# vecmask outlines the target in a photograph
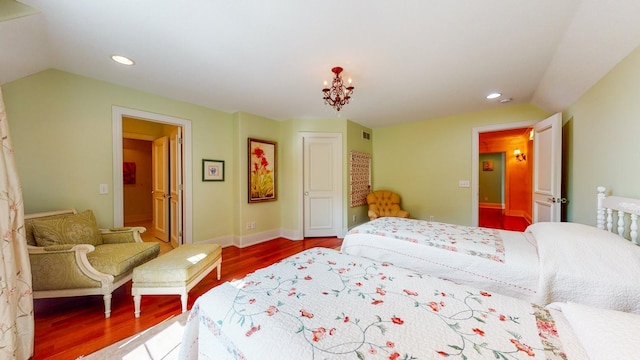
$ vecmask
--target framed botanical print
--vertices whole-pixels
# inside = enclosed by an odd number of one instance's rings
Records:
[[[252,138],[248,138],[248,202],[252,203],[277,200],[277,143],[272,141],[263,140]]]

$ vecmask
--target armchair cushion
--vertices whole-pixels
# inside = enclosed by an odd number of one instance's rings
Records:
[[[77,214],[70,214],[65,216],[46,218],[32,219],[31,223],[35,240],[38,246],[46,246],[66,244],[81,244],[100,245],[103,243],[101,234],[94,215],[91,210],[87,210]]]
[[[159,253],[159,243],[127,243],[105,244],[96,247],[94,251],[87,253],[88,262],[97,270],[103,273],[110,274],[117,278],[123,274],[129,274],[133,272],[134,267],[138,266],[157,257]]]
[[[385,190],[377,190],[367,194],[367,202],[369,206],[368,215],[371,220],[381,217],[395,217],[408,218],[410,214],[400,208],[400,199],[399,195],[393,192]]]

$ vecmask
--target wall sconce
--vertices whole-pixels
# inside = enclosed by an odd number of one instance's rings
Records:
[[[520,149],[515,149],[514,152],[514,154],[517,160],[520,161],[526,160],[526,155],[523,153],[521,153]]]

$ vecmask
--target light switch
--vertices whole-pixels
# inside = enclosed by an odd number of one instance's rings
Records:
[[[108,184],[100,184],[99,187],[99,193],[102,194],[108,194]]]
[[[459,187],[462,188],[466,188],[470,187],[470,181],[468,180],[459,180]]]

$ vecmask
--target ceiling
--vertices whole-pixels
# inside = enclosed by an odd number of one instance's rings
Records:
[[[551,113],[565,109],[640,44],[640,0],[416,0],[390,1],[380,0],[322,1],[266,0],[135,0],[22,0],[32,11],[14,10],[15,6],[0,7],[8,20],[0,21],[0,84],[6,83],[51,67],[228,112],[244,111],[277,120],[305,118],[346,118],[373,128],[529,102]],[[323,80],[331,80],[333,66],[343,66],[345,78],[352,77],[355,88],[351,103],[338,113],[322,102]],[[112,54],[123,54],[135,60],[136,66],[126,67],[109,60]],[[496,91],[513,100],[509,103],[484,99],[487,94]],[[0,0],[0,4],[18,5],[13,0]]]

